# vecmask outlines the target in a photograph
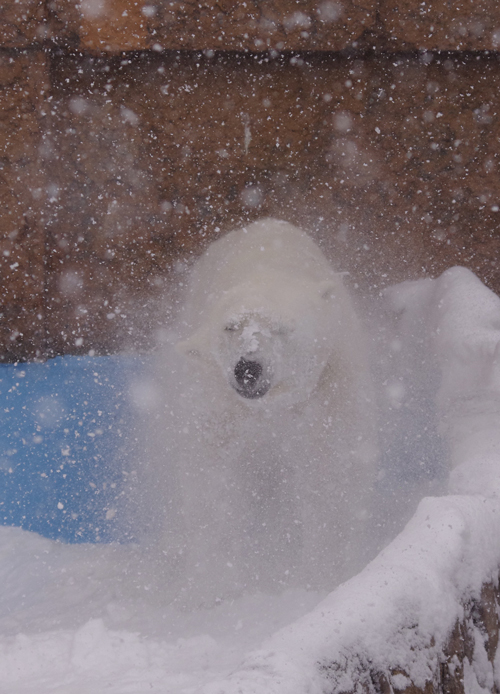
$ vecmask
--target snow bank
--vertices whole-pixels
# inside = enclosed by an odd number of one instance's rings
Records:
[[[486,288],[474,274],[465,268],[454,267],[435,280],[428,279],[404,283],[391,288],[387,292],[388,306],[398,314],[397,327],[403,355],[411,350],[418,355],[413,365],[418,381],[425,381],[425,373],[436,373],[437,382],[431,396],[435,399],[437,423],[441,434],[447,445],[451,472],[448,489],[450,493],[499,493],[500,486],[500,298]]]
[[[497,584],[500,549],[491,539],[500,533],[500,503],[494,498],[457,496],[444,498],[428,498],[422,501],[416,514],[405,529],[363,572],[334,591],[310,613],[272,637],[263,648],[247,656],[243,666],[226,681],[208,686],[203,691],[207,694],[283,694],[355,691],[364,685],[369,688],[373,676],[380,673],[386,676],[394,689],[403,690],[412,683],[421,690],[428,681],[437,682],[441,657],[456,622],[464,617],[464,603],[471,598],[479,599],[483,584],[491,582]],[[472,663],[477,681],[484,682],[493,666],[479,661]]]
[[[129,546],[109,545],[65,545],[17,528],[0,528],[0,692],[31,694],[92,694],[102,691],[119,694],[160,691],[164,694],[187,694],[198,690],[203,684],[228,674],[238,665],[244,652],[255,646],[270,633],[310,610],[322,596],[301,590],[287,592],[279,596],[254,595],[223,603],[215,609],[186,613],[164,604],[151,589],[151,568],[144,564],[141,552]]]

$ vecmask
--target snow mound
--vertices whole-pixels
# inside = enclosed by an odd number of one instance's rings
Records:
[[[375,674],[380,673],[386,676],[394,689],[403,690],[412,683],[422,690],[428,681],[436,682],[441,656],[456,622],[463,617],[465,600],[480,598],[482,586],[491,581],[497,585],[500,549],[491,539],[500,533],[500,504],[497,499],[468,496],[423,499],[415,515],[402,533],[373,561],[360,574],[339,587],[308,614],[271,637],[259,650],[248,655],[241,668],[226,680],[210,684],[203,689],[204,694],[290,694],[356,691]],[[478,684],[494,677],[492,664],[478,658],[470,674]]]
[[[239,663],[244,652],[255,646],[267,635],[310,610],[322,596],[302,590],[289,591],[279,596],[255,595],[224,603],[213,609],[184,613],[159,603],[148,591],[148,567],[143,564],[141,553],[130,546],[108,545],[65,545],[17,528],[0,528],[0,689],[12,693],[51,694],[55,692],[86,694],[102,691],[118,694],[149,691],[177,694],[194,692],[205,683],[230,673]]]

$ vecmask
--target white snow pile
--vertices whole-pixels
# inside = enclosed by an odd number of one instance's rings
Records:
[[[435,680],[442,650],[457,620],[463,616],[463,597],[478,596],[483,582],[497,580],[500,551],[492,540],[500,530],[500,506],[495,499],[451,496],[447,498],[428,498],[422,501],[416,514],[400,536],[358,575],[335,590],[310,613],[273,636],[262,649],[247,656],[242,666],[225,681],[204,687],[205,694],[288,694],[356,691],[369,682],[370,673],[385,673],[395,690],[403,690],[412,683],[423,688],[426,682]],[[471,666],[470,680],[476,682],[477,692],[493,683],[494,673],[482,650]],[[391,677],[390,671],[399,672]]]
[[[225,601],[214,608],[183,613],[161,603],[145,555],[128,546],[64,545],[15,528],[0,528],[0,690],[11,693],[142,693],[150,691],[215,694],[307,694],[360,690],[373,671],[385,673],[394,689],[403,690],[413,682],[418,688],[435,679],[443,649],[457,620],[463,619],[466,600],[478,598],[484,583],[498,583],[500,522],[500,352],[500,300],[466,269],[453,268],[437,279],[405,283],[388,289],[383,300],[388,327],[384,334],[395,379],[387,384],[387,408],[403,412],[407,398],[415,400],[416,383],[426,383],[418,398],[433,411],[451,471],[446,496],[425,498],[404,530],[363,571],[327,596],[299,589],[272,596],[260,594]],[[473,660],[465,667],[466,691],[490,691],[500,680],[478,637]]]
[[[311,609],[321,596],[299,590],[278,596],[255,595],[220,604],[216,609],[185,613],[157,603],[149,594],[148,568],[141,565],[140,555],[124,547],[105,545],[64,545],[16,528],[0,528],[0,691],[11,694],[32,693],[94,694],[98,692],[143,694],[150,691],[166,694],[181,694],[197,691],[205,683],[228,674],[237,667],[245,651],[256,646],[269,634]]]

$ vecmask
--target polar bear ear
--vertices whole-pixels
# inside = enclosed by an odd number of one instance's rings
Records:
[[[199,330],[185,340],[181,341],[176,344],[176,351],[180,354],[188,357],[195,358],[201,358],[203,350],[202,351],[203,340]]]

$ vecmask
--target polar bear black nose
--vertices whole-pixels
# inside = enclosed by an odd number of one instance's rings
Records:
[[[263,367],[259,362],[247,360],[241,357],[234,369],[234,374],[236,382],[235,388],[240,395],[246,398],[252,399],[262,397],[269,390],[270,384],[269,380],[263,378]]]

